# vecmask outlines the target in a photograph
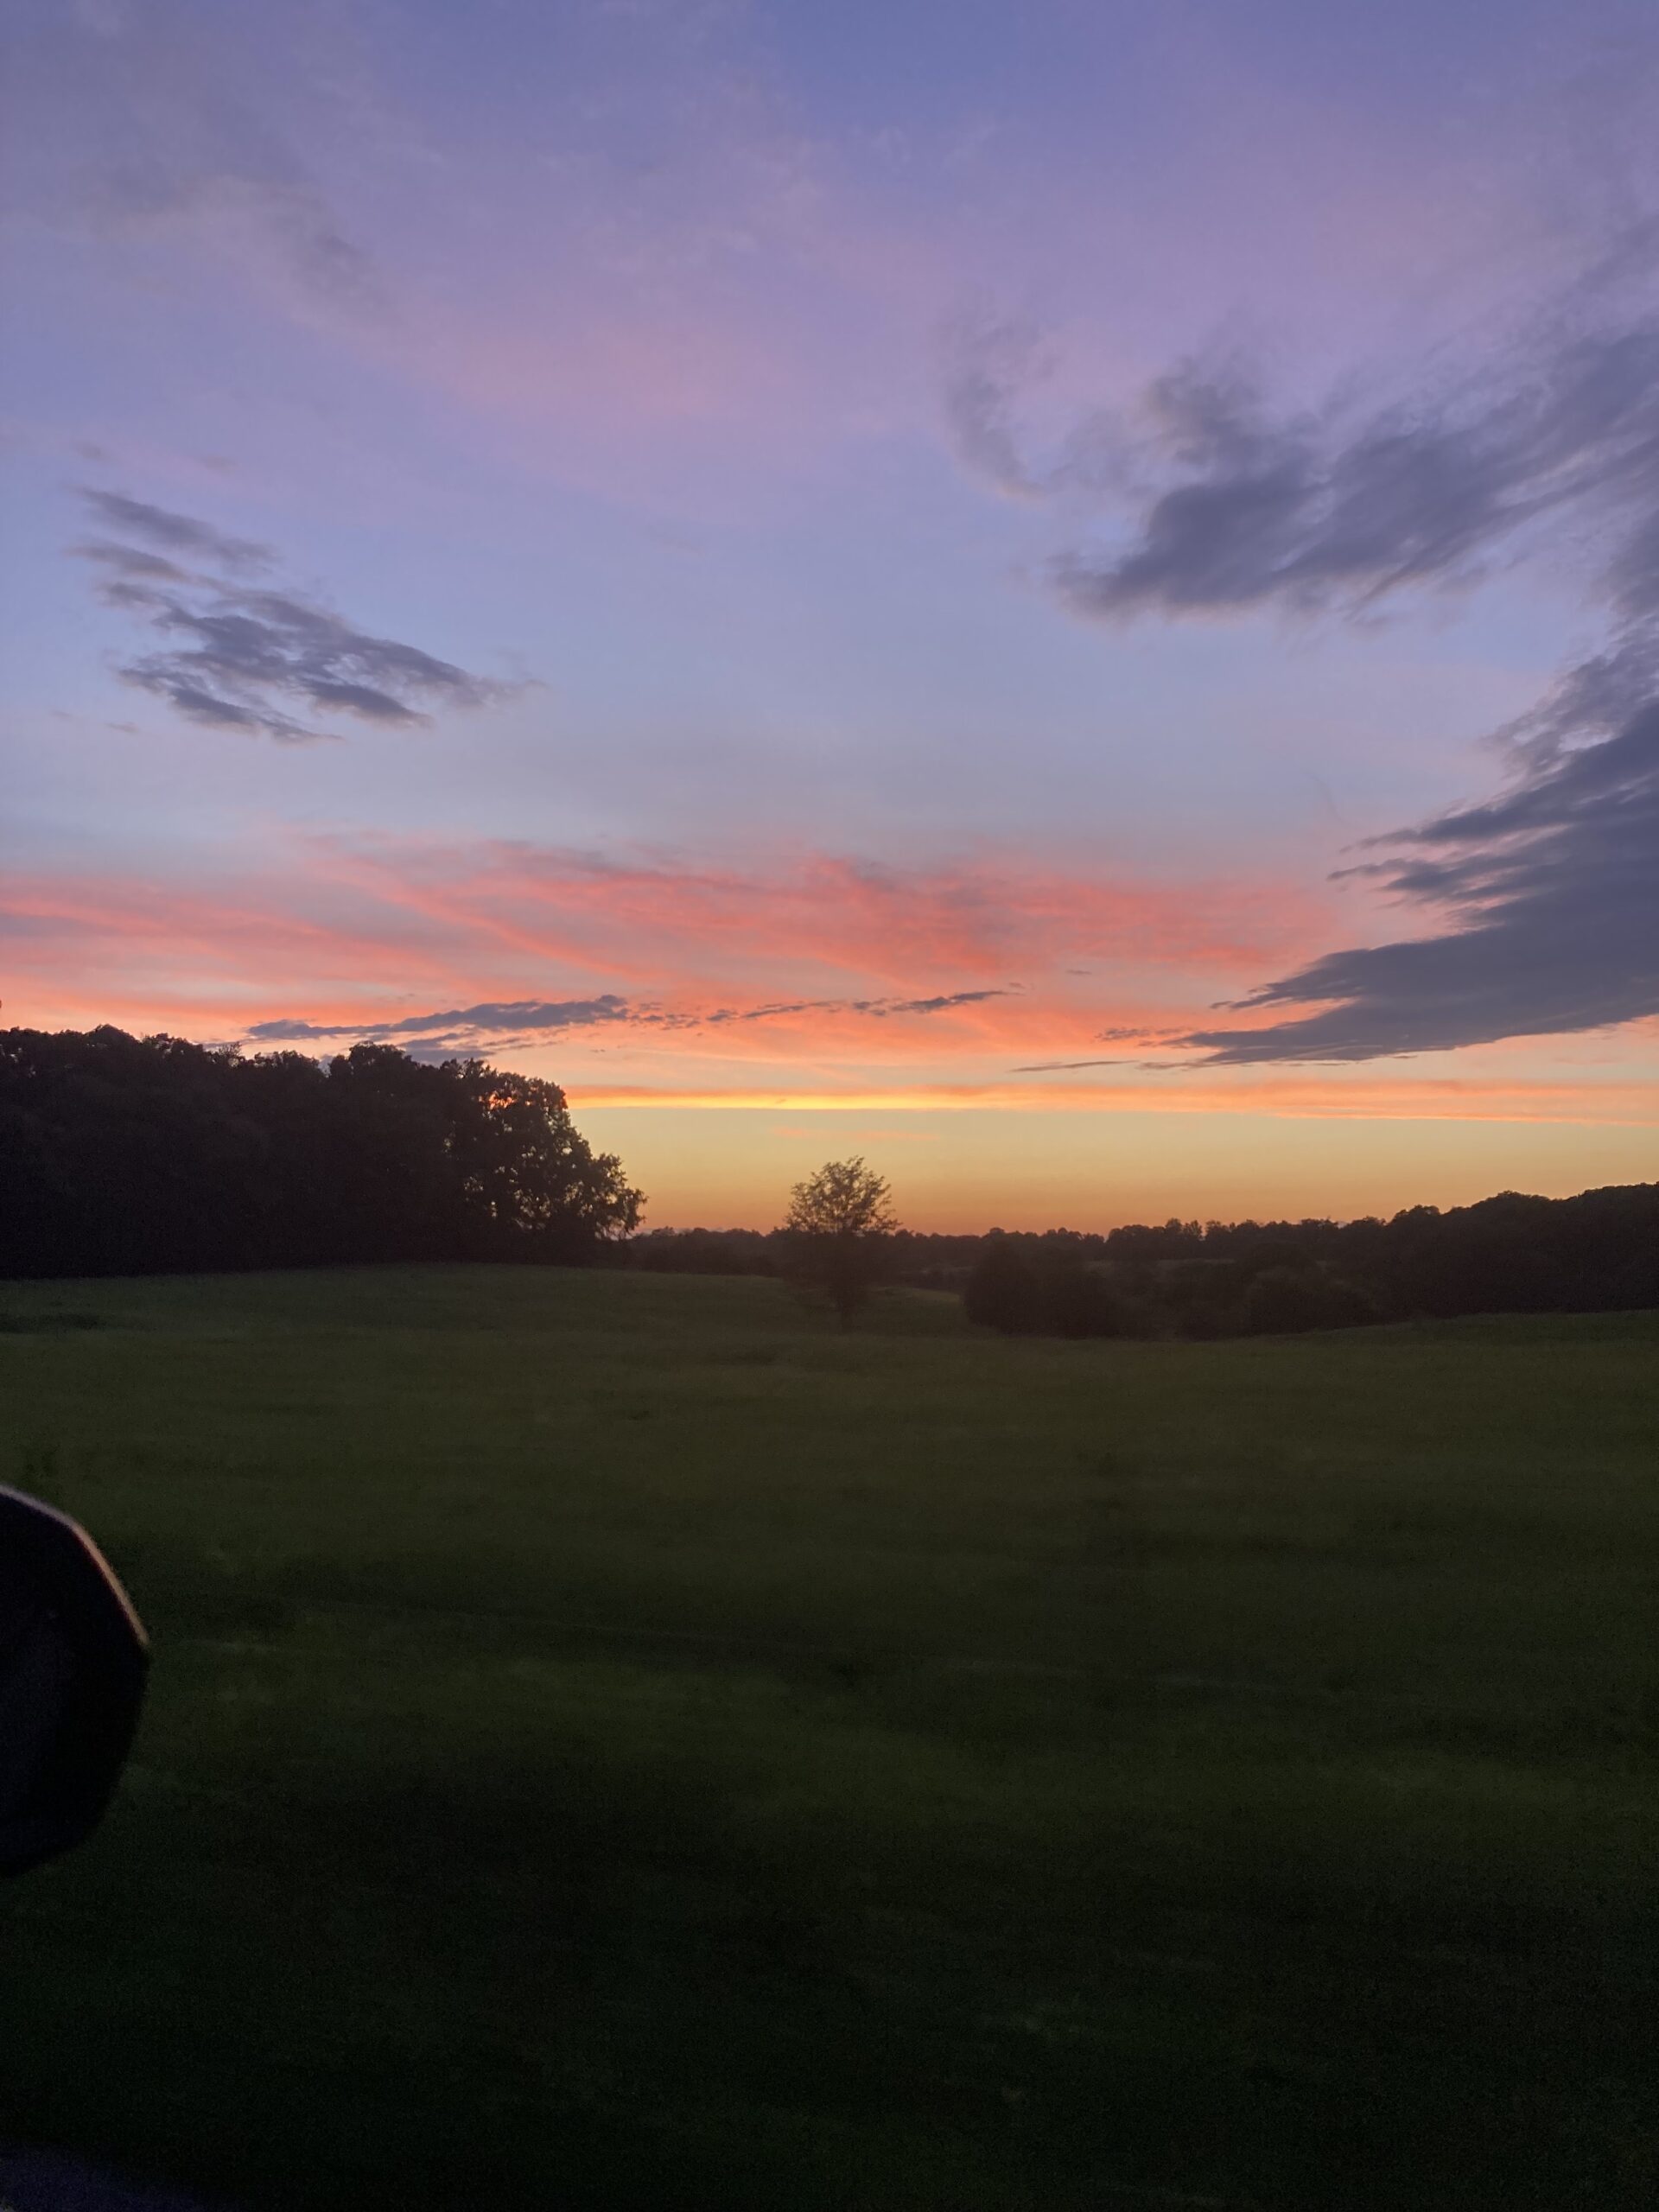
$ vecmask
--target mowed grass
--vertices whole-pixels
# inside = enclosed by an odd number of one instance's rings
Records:
[[[1659,1316],[1487,1322],[1218,1344],[1006,1343],[965,1331],[951,1300],[898,1296],[846,1338],[763,1281],[443,1268],[0,1289],[1,1474],[83,1517],[120,1568],[156,1637],[152,1696],[121,1799],[91,1846],[0,1892],[0,2130],[255,2207],[1062,2208],[1645,2207],[1656,2200],[1659,1896]]]

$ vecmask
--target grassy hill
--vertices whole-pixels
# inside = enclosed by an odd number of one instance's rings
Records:
[[[1009,1343],[967,1332],[953,1300],[899,1296],[845,1338],[765,1281],[435,1268],[0,1289],[0,1474],[83,1517],[124,1573],[157,1643],[152,1698],[122,1801],[86,1850],[0,1892],[0,2135],[67,2146],[253,2206],[867,2208],[1645,2206],[1655,2198],[1659,1846],[1659,1315],[1482,1322],[1217,1344]]]

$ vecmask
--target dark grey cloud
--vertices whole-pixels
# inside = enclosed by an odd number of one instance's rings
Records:
[[[1010,493],[1052,503],[1075,540],[1051,558],[1047,579],[1063,605],[1098,620],[1216,615],[1267,607],[1297,613],[1364,610],[1408,588],[1441,589],[1469,583],[1492,563],[1535,545],[1541,524],[1580,518],[1604,533],[1610,548],[1605,591],[1624,606],[1649,606],[1659,578],[1659,316],[1609,310],[1595,321],[1582,300],[1539,318],[1529,334],[1459,375],[1431,370],[1409,397],[1360,405],[1346,397],[1298,410],[1276,406],[1244,362],[1188,360],[1153,380],[1128,410],[1084,416],[1046,453],[1019,423],[1021,406],[1044,365],[1033,332],[987,317],[960,322],[950,334],[942,398],[949,435],[963,464]]]
[[[1011,995],[1007,987],[995,987],[909,1000],[852,1001],[853,1010],[882,1016],[895,1014],[928,1014]]]
[[[613,993],[580,1001],[485,1002],[369,1025],[316,1023],[302,1018],[280,1018],[255,1025],[246,1033],[250,1040],[263,1044],[312,1042],[348,1038],[372,1041],[423,1039],[427,1048],[475,1046],[487,1036],[495,1049],[536,1036],[611,1025],[679,1031],[786,1017],[804,1012],[824,1011],[880,1018],[898,1014],[926,1015],[1007,994],[1006,990],[983,988],[916,999],[797,1001],[766,1003],[748,1008],[720,1007],[704,1012],[664,1009],[652,1004],[634,1006]]]
[[[250,571],[269,571],[276,563],[271,548],[221,532],[208,524],[116,493],[86,489],[80,496],[103,524],[125,531],[126,538],[91,540],[73,549],[95,566],[103,601],[143,623],[162,645],[120,665],[122,677],[200,724],[298,744],[334,734],[298,715],[348,715],[394,728],[425,723],[430,706],[478,707],[507,696],[513,687],[476,676],[416,647],[365,632],[305,594],[250,580]]]
[[[1535,709],[1494,736],[1513,773],[1501,795],[1377,842],[1389,856],[1352,868],[1422,924],[1395,942],[1335,951],[1255,991],[1232,1010],[1256,1015],[1308,1008],[1253,1026],[1206,1028],[1172,1040],[1217,1063],[1360,1059],[1612,1026],[1659,1013],[1659,316],[1651,305],[1656,240],[1645,232],[1618,260],[1619,293],[1588,282],[1469,375],[1427,374],[1410,399],[1288,411],[1238,365],[1183,365],[1152,384],[1134,416],[1092,432],[1096,465],[1081,467],[1077,444],[1038,468],[1014,435],[1016,360],[987,354],[980,414],[1008,441],[1004,469],[1071,515],[1093,502],[1095,531],[1052,560],[1052,587],[1071,611],[1102,620],[1213,616],[1253,610],[1354,618],[1400,594],[1467,586],[1502,562],[1568,554],[1608,626],[1604,647],[1567,671]]]
[[[593,999],[556,1001],[483,1002],[471,1007],[407,1017],[368,1027],[354,1024],[318,1025],[302,1020],[278,1020],[254,1025],[246,1034],[259,1042],[297,1042],[344,1037],[386,1039],[442,1032],[451,1033],[435,1041],[452,1042],[460,1035],[484,1029],[512,1029],[522,1032],[552,1032],[630,1020],[626,1002],[613,995],[605,994]]]
[[[1057,594],[1074,612],[1103,619],[1219,613],[1268,606],[1299,612],[1365,608],[1402,589],[1467,584],[1504,545],[1520,546],[1538,524],[1576,508],[1605,524],[1624,518],[1624,542],[1611,565],[1637,597],[1650,590],[1659,553],[1651,522],[1659,487],[1659,322],[1551,340],[1461,386],[1357,415],[1343,407],[1301,416],[1277,414],[1243,377],[1189,365],[1156,382],[1145,396],[1137,454],[1146,488],[1132,515],[1119,518],[1103,544],[1076,546],[1056,557],[1050,571]]]
[[[1566,751],[1530,767],[1505,794],[1399,834],[1395,859],[1365,866],[1397,898],[1443,917],[1448,925],[1424,937],[1334,952],[1239,1001],[1240,1012],[1312,1005],[1319,1010],[1262,1027],[1200,1030],[1180,1040],[1218,1064],[1354,1060],[1452,1048],[1514,1036],[1583,1032],[1659,1014],[1659,701],[1643,708],[1617,735]]]
[[[1611,621],[1604,648],[1567,671],[1536,708],[1497,734],[1515,772],[1500,795],[1375,842],[1390,855],[1349,868],[1431,925],[1398,941],[1335,951],[1250,995],[1236,1011],[1313,1008],[1263,1026],[1197,1030],[1183,1041],[1215,1062],[1340,1061],[1451,1049],[1517,1036],[1582,1033],[1659,1014],[1659,329],[1637,326],[1559,344],[1530,380],[1496,400],[1484,420],[1419,425],[1420,467],[1383,458],[1375,521],[1323,529],[1271,555],[1259,539],[1237,573],[1261,594],[1300,604],[1307,581],[1317,592],[1451,578],[1486,545],[1544,517],[1599,548],[1592,588]],[[1117,569],[1114,589],[1152,577],[1149,541]],[[1357,486],[1373,479],[1376,435],[1345,463]]]

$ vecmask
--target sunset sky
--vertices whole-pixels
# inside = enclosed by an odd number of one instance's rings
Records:
[[[4,35],[4,808],[0,836],[0,1020],[331,1052],[367,1036],[547,1074],[649,1193],[648,1224],[772,1224],[791,1183],[828,1155],[865,1153],[915,1227],[1107,1226],[1127,1218],[1356,1212],[1659,1177],[1659,17],[1650,0],[844,0],[837,6],[660,0],[13,0]]]

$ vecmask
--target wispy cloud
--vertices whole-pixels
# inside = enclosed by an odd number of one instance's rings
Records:
[[[232,573],[272,569],[277,562],[272,548],[255,541],[232,537],[206,523],[113,491],[81,486],[79,496],[100,523],[180,557],[205,562]],[[184,581],[187,573],[155,554],[128,544],[100,541],[77,550],[124,569],[128,575],[154,575],[159,572]]]
[[[699,1018],[711,1025],[736,1021],[754,1021],[818,1012],[843,1012],[880,1018],[898,1015],[925,1015],[950,1010],[1014,995],[1009,988],[995,987],[916,998],[800,1000],[766,1004],[743,1009],[721,1008]]]
[[[8,40],[9,104],[31,119],[9,168],[10,196],[32,216],[61,231],[137,244],[181,238],[231,265],[238,276],[275,286],[309,308],[359,318],[385,313],[386,289],[375,259],[349,229],[277,115],[314,116],[330,103],[327,75],[307,68],[315,43],[272,26],[218,20],[235,11],[205,10],[181,0],[17,0],[18,31]]]
[[[125,538],[85,541],[72,550],[95,567],[104,602],[141,621],[164,644],[120,665],[121,677],[202,726],[265,735],[287,744],[311,742],[338,733],[296,718],[294,705],[321,716],[347,715],[386,727],[410,727],[429,721],[429,706],[476,708],[507,696],[515,687],[477,676],[414,646],[365,632],[307,594],[248,581],[249,572],[272,569],[277,558],[268,546],[225,534],[206,522],[115,493],[92,489],[80,494],[99,522],[126,531]]]
[[[1039,335],[1029,323],[982,312],[955,317],[944,334],[943,402],[948,431],[959,461],[1005,493],[1016,498],[1038,498],[1046,488],[1020,453],[1017,417],[1018,404],[1042,368]]]

